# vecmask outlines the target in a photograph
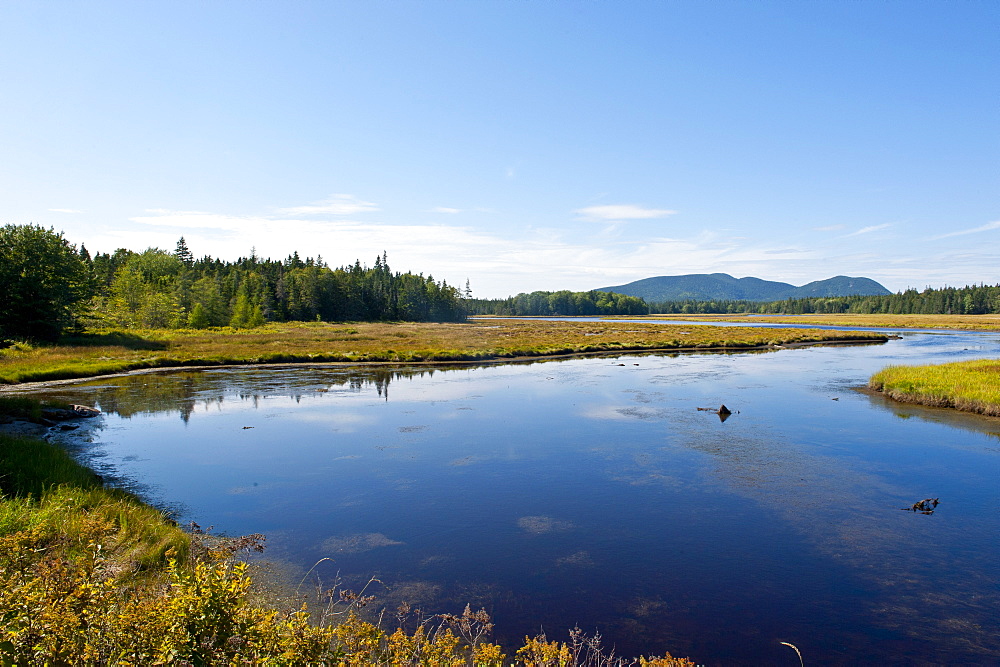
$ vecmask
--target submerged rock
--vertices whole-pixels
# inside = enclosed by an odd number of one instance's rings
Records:
[[[14,420],[0,425],[0,432],[6,435],[26,437],[42,437],[47,433],[48,429],[47,425],[26,421]]]
[[[81,418],[90,418],[102,415],[101,411],[95,408],[81,405],[73,405],[68,408],[44,408],[41,412],[43,419],[56,422],[65,421]]]

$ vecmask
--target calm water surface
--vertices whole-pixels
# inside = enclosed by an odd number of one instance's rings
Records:
[[[99,407],[106,413],[90,444],[77,447],[90,463],[188,519],[229,534],[266,533],[269,558],[300,574],[325,557],[314,573],[358,587],[374,575],[384,584],[371,589],[390,610],[405,601],[428,612],[459,612],[467,601],[492,613],[499,641],[513,644],[542,629],[559,640],[572,625],[600,634],[623,655],[669,651],[709,664],[798,664],[794,653],[778,641],[795,643],[808,664],[997,664],[1000,659],[1000,421],[891,404],[855,391],[873,372],[891,363],[940,362],[1000,354],[999,335],[907,333],[885,345],[821,347],[741,354],[633,355],[479,367],[237,369],[140,375],[62,387],[47,394]],[[899,510],[928,496],[942,499],[933,516]],[[706,410],[724,403],[736,413],[724,422]]]

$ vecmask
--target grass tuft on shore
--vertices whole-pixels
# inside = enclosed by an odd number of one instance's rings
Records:
[[[993,416],[1000,416],[1000,361],[992,358],[935,365],[911,366],[890,366],[872,376],[868,387],[898,401],[940,407],[946,407]]]
[[[119,571],[132,573],[166,565],[168,554],[178,557],[186,555],[190,542],[189,536],[158,510],[145,504],[134,495],[122,490],[105,488],[97,475],[77,463],[61,448],[33,438],[0,435],[0,537],[25,532],[44,542],[55,541],[71,552],[93,537],[92,533],[98,525],[103,538],[101,549]]]

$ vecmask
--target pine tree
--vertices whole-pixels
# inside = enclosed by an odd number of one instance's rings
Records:
[[[182,235],[176,245],[174,254],[188,269],[194,264],[194,258],[193,254],[188,247],[183,236]]]

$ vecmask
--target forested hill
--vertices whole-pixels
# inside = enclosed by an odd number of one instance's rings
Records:
[[[750,277],[738,279],[723,273],[653,277],[618,286],[602,288],[596,291],[613,292],[642,298],[648,302],[683,301],[719,301],[723,300],[768,302],[815,297],[887,295],[892,293],[876,281],[862,277],[838,276],[797,287],[787,283],[771,281]]]

